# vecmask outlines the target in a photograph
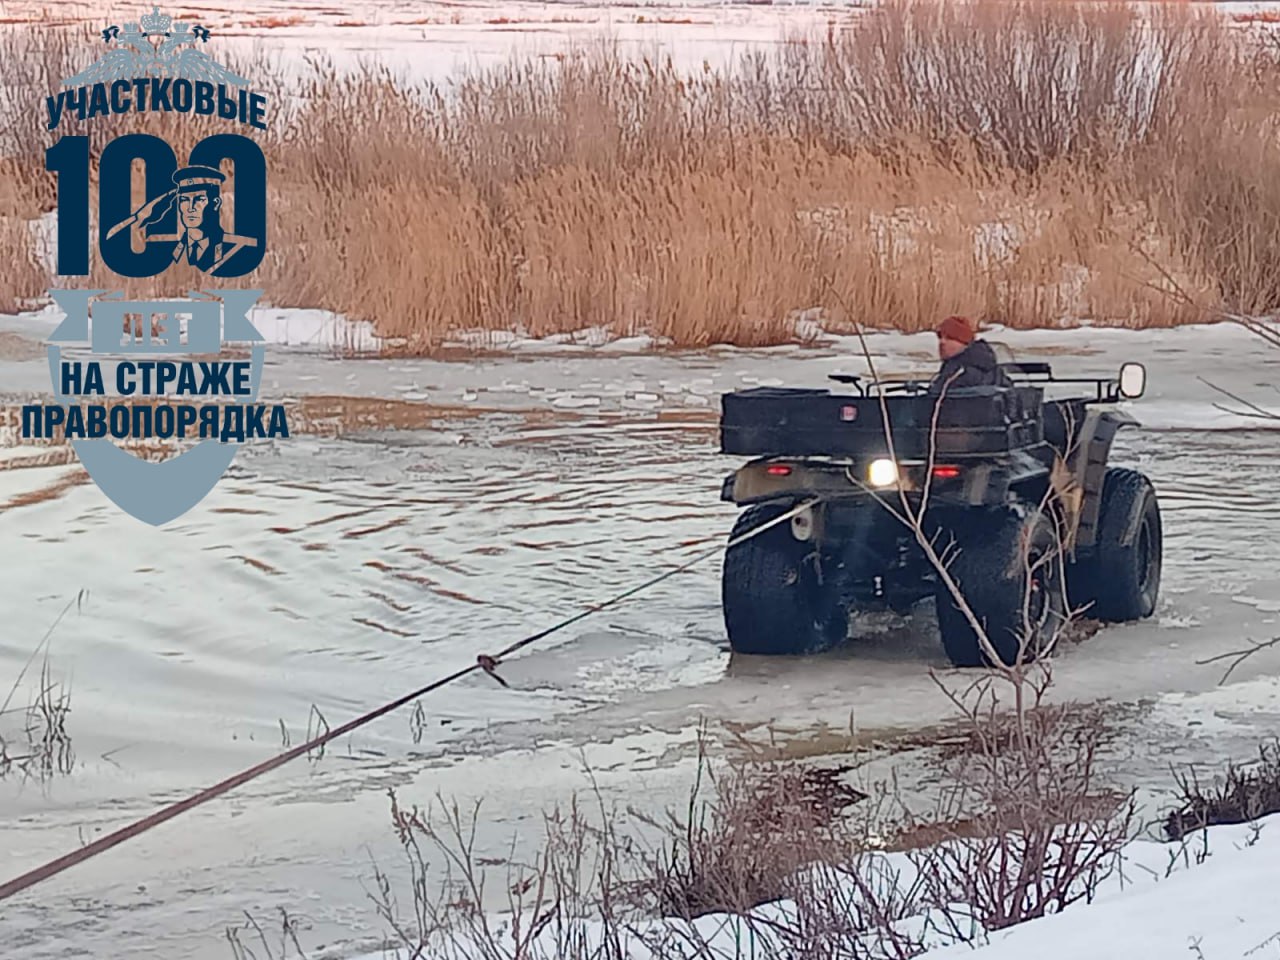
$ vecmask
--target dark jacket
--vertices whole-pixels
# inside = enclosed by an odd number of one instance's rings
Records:
[[[930,385],[930,392],[939,393],[945,389],[949,391],[961,388],[984,386],[1011,386],[1012,382],[998,366],[998,361],[992,347],[981,339],[975,339],[961,353],[942,363],[939,372]]]

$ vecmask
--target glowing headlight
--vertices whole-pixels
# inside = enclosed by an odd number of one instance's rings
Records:
[[[892,486],[898,482],[898,471],[896,463],[892,460],[886,459],[877,459],[870,462],[867,473],[869,486],[880,488]]]

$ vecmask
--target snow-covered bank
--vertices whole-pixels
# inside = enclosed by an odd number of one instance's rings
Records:
[[[1258,834],[1248,825],[1211,828],[1203,837],[1189,838],[1187,846],[1140,841],[1132,844],[1126,854],[1122,873],[1110,878],[1095,903],[1076,905],[1060,913],[995,933],[975,952],[985,960],[1080,960],[1127,960],[1186,957],[1208,960],[1252,960],[1280,956],[1280,814],[1261,821]],[[975,954],[967,945],[929,951],[927,960],[949,960]],[[1203,863],[1195,860],[1207,850]]]
[[[1253,825],[1218,826],[1174,844],[1134,839],[1090,898],[1078,901],[1061,912],[962,941],[923,915],[897,921],[896,930],[922,932],[922,941],[937,944],[918,956],[923,960],[952,960],[975,955],[992,960],[1080,960],[1135,960],[1140,957],[1164,960],[1187,955],[1208,960],[1254,960],[1280,954],[1280,817],[1276,814]],[[765,905],[745,917],[711,913],[692,923],[659,920],[633,929],[627,956],[642,960],[656,956],[644,943],[664,939],[663,960],[684,956],[763,960],[781,960],[796,955],[775,944],[775,923],[789,924],[796,917],[795,903],[782,902]],[[482,951],[456,939],[446,951],[415,954],[408,950],[368,954],[358,960],[406,960],[411,955],[428,960],[507,956],[501,949],[509,918],[495,915],[490,921],[499,950]],[[917,863],[905,853],[877,856],[877,876],[897,876],[908,898]],[[587,945],[601,942],[602,926],[587,922],[582,928],[583,948],[573,956],[593,956]],[[524,957],[556,957],[554,933],[547,932]],[[853,903],[860,896],[851,882],[844,895]],[[690,945],[684,953],[670,945],[683,941]],[[880,956],[869,939],[867,956]]]

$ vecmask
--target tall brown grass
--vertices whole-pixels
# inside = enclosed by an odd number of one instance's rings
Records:
[[[692,348],[720,341],[754,346],[795,338],[798,311],[818,309],[829,327],[849,320],[914,331],[956,310],[1020,328],[1090,321],[1144,328],[1202,319],[1221,309],[1256,314],[1280,308],[1280,159],[1276,147],[1279,67],[1269,51],[1221,16],[1189,7],[894,0],[831,27],[826,36],[795,38],[774,55],[750,54],[731,70],[681,74],[667,62],[627,60],[606,44],[556,60],[515,59],[500,69],[463,76],[447,89],[407,83],[373,66],[347,74],[328,64],[234,63],[270,91],[277,114],[266,136],[272,203],[268,257],[247,283],[263,287],[276,304],[323,307],[375,323],[379,332],[427,352],[460,329],[523,329],[536,336],[603,324],[619,334],[647,331]],[[34,94],[30,103],[6,102],[0,218],[33,217],[53,206],[36,94],[97,50],[55,31],[25,31],[0,72]],[[0,299],[35,296],[44,284],[19,251],[0,265]],[[143,125],[187,143],[217,124],[149,114]],[[130,289],[184,290],[195,277],[166,276]],[[114,119],[85,125],[99,144],[116,128]],[[1198,299],[1192,307],[1165,294],[1174,284]],[[117,287],[121,281],[95,266],[94,285]],[[21,247],[21,237],[1,226],[7,251]]]

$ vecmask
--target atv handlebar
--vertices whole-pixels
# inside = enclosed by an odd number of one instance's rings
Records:
[[[895,381],[877,384],[881,393],[888,395],[903,393],[914,396],[928,391],[930,381],[912,379],[904,381]]]
[[[904,393],[910,395],[916,395],[926,392],[931,381],[926,380],[914,379],[887,381],[874,381],[864,384],[860,375],[854,374],[834,373],[828,375],[828,379],[839,383],[853,385],[858,389],[860,395],[866,397],[874,390],[879,394],[893,394]]]

